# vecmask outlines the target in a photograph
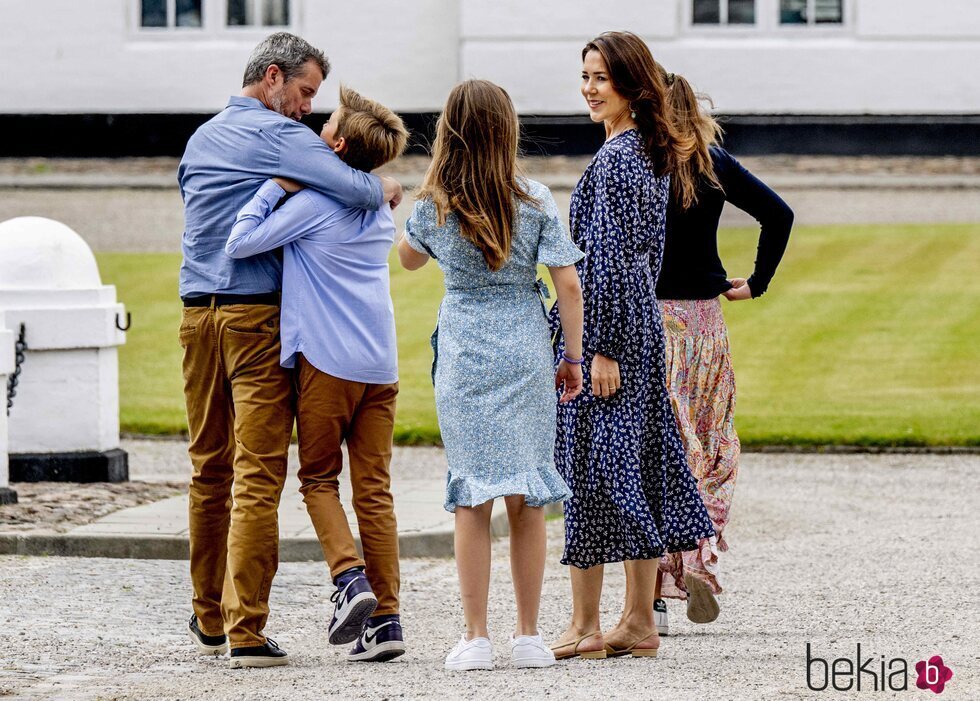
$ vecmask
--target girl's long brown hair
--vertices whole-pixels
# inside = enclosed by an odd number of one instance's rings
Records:
[[[694,154],[696,146],[693,136],[680,132],[673,122],[665,80],[666,73],[654,59],[646,43],[632,32],[606,32],[589,42],[582,50],[583,62],[590,51],[597,51],[604,59],[612,85],[616,92],[628,101],[648,156],[654,164],[654,171],[658,177],[670,173],[675,188],[686,198],[692,197],[697,184],[681,166]]]
[[[468,80],[453,88],[437,124],[432,160],[418,197],[429,197],[435,203],[439,225],[443,226],[450,211],[456,215],[462,235],[480,250],[490,270],[496,271],[503,267],[510,255],[517,201],[539,204],[518,182],[517,154],[519,137],[519,124],[516,112],[506,90],[486,80]]]
[[[666,74],[666,81],[668,85],[668,98],[674,123],[680,133],[694,140],[695,146],[692,156],[679,164],[677,182],[697,182],[702,179],[710,186],[719,190],[723,189],[715,173],[709,147],[719,142],[723,133],[721,126],[701,105],[702,100],[710,101],[709,97],[697,93],[683,76],[675,74]],[[680,188],[672,188],[675,199],[685,210],[697,202],[697,190],[685,191]]]

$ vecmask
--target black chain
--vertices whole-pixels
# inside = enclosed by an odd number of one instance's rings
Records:
[[[9,416],[13,404],[13,400],[16,395],[16,390],[21,372],[23,363],[25,359],[25,350],[27,350],[27,345],[25,339],[26,330],[25,324],[21,323],[18,338],[15,344],[15,369],[8,379],[7,386],[7,415]]]

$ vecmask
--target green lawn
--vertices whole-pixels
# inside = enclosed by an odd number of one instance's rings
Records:
[[[903,445],[980,445],[980,232],[980,225],[801,227],[794,232],[787,255],[769,293],[759,300],[725,305],[731,333],[739,390],[737,427],[745,445],[804,444]],[[102,254],[98,257],[104,281],[117,285],[120,298],[133,314],[133,326],[120,356],[121,421],[124,432],[173,433],[185,430],[176,330],[180,311],[176,293],[178,254]],[[392,265],[392,287],[398,324],[401,384],[396,440],[401,443],[437,443],[438,433],[429,374],[431,355],[428,340],[442,293],[441,274],[433,264],[415,273],[406,272]],[[754,257],[756,232],[735,229],[722,232],[722,253],[731,274],[749,274]]]

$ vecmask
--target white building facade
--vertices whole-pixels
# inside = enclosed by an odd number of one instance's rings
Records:
[[[508,89],[522,115],[582,115],[585,111],[578,91],[581,46],[605,29],[630,29],[646,39],[660,62],[711,96],[718,111],[727,115],[891,115],[980,116],[980,1],[967,0],[607,0],[603,3],[565,0],[231,0],[37,0],[33,2],[5,2],[0,48],[0,72],[5,76],[0,115],[208,114],[218,111],[239,88],[245,62],[253,46],[271,31],[287,28],[325,50],[335,68],[314,105],[320,113],[332,110],[340,80],[403,113],[437,113],[451,87],[462,78],[479,77],[496,81]]]

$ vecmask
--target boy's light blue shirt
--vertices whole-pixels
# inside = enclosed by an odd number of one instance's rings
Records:
[[[375,210],[383,205],[382,187],[378,177],[351,168],[341,161],[311,129],[267,108],[256,98],[232,96],[226,108],[199,128],[189,140],[178,170],[178,180],[185,207],[185,227],[182,240],[183,261],[181,266],[179,290],[182,297],[222,293],[247,295],[280,291],[282,282],[282,264],[276,253],[270,251],[246,260],[232,260],[224,251],[227,236],[237,213],[267,179],[276,176],[289,178],[327,194],[347,206]]]
[[[282,366],[294,367],[297,352],[320,371],[345,380],[374,384],[390,384],[398,381],[395,323],[390,292],[388,258],[395,236],[395,223],[389,206],[376,211],[349,208],[314,190],[303,189],[273,211],[286,192],[271,180],[263,184],[256,195],[240,210],[224,250],[234,259],[254,256],[283,246],[283,281],[281,310]]]

